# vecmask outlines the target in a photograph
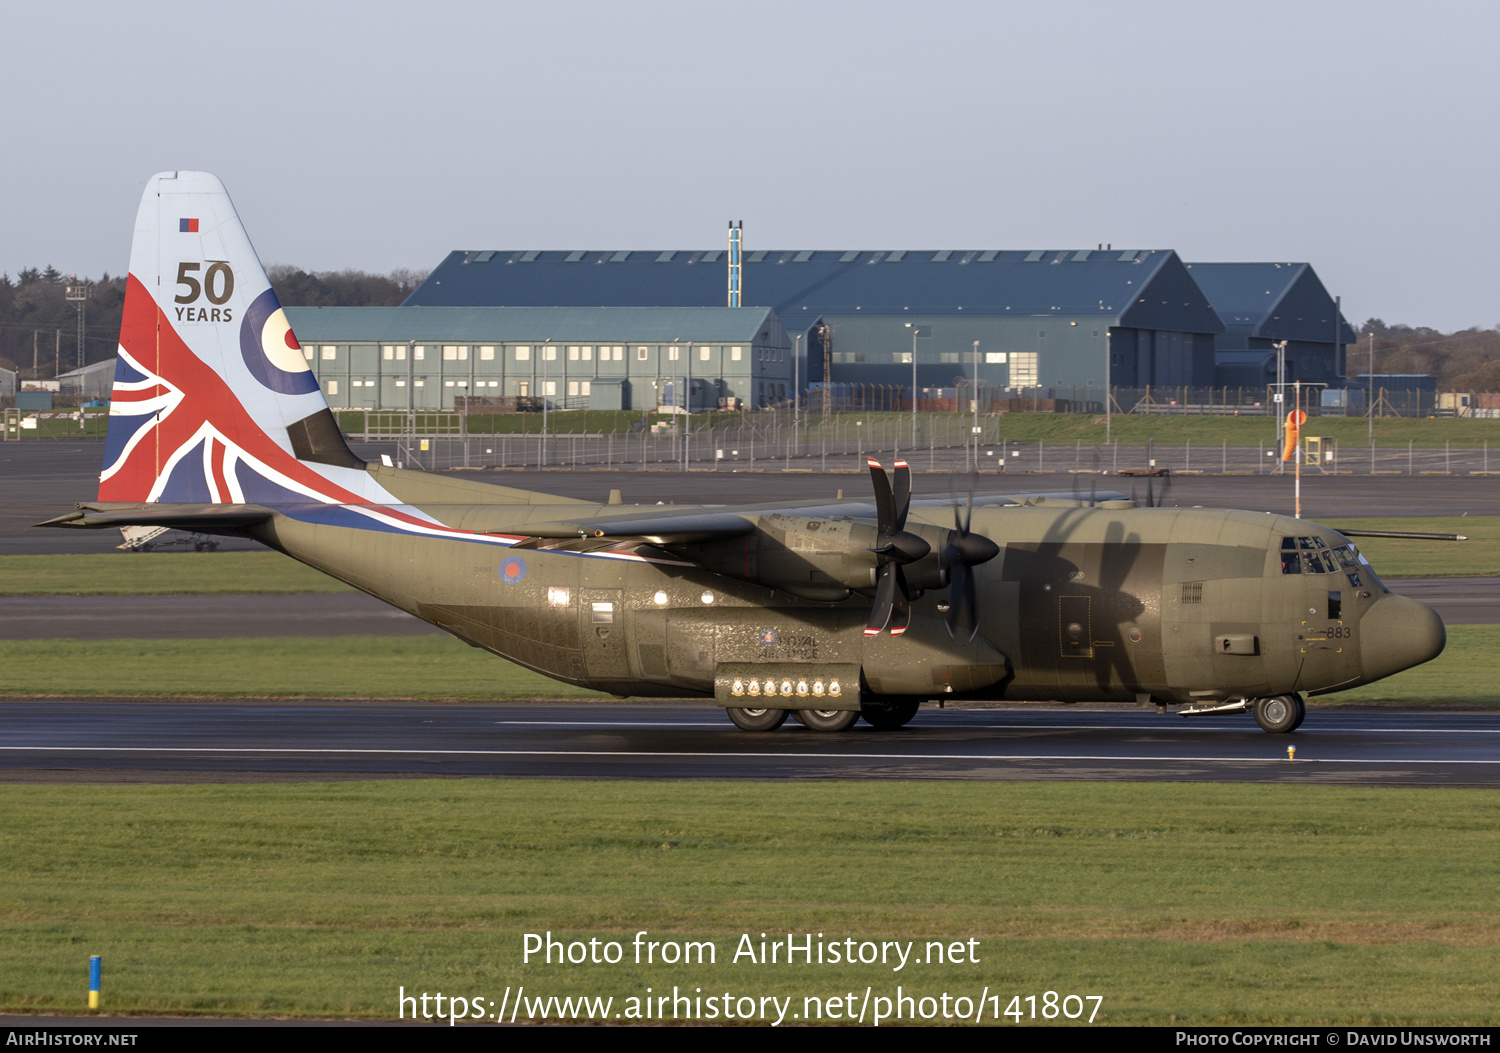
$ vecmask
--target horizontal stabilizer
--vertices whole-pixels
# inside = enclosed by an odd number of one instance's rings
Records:
[[[271,509],[256,505],[167,504],[151,503],[120,505],[109,504],[79,505],[79,510],[36,525],[46,527],[95,529],[131,526],[156,526],[202,533],[218,533],[240,530],[266,521],[274,514]]]

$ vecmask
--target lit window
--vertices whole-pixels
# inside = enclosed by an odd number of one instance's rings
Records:
[[[338,380],[328,380],[328,394],[334,396],[338,395]]]
[[[571,397],[579,395],[579,381],[568,381],[568,395]]]
[[[547,396],[555,396],[557,393],[557,382],[548,380],[543,383],[543,394]]]
[[[456,361],[458,358],[458,347],[454,345],[444,345],[442,349],[442,356],[444,361]]]
[[[592,354],[593,350],[591,346],[581,346],[580,351],[581,357],[583,361],[590,361],[592,358]]]
[[[425,380],[421,379],[414,380],[414,387],[425,387]]]
[[[569,361],[578,361],[580,349],[578,345],[571,345],[568,349],[568,357]]]
[[[311,361],[314,356],[314,349],[310,346],[303,348],[305,360]]]
[[[451,380],[445,381],[445,386],[450,388],[455,386],[455,382]]]
[[[493,360],[495,356],[495,349],[493,345],[485,345],[480,347],[480,359],[487,361]]]
[[[675,344],[669,348],[669,361],[677,361],[679,358],[679,349]]]
[[[543,359],[547,361],[557,361],[557,346],[545,345],[543,349]]]
[[[591,394],[591,382],[586,380],[580,383],[580,395],[587,396]]]
[[[893,361],[899,364],[911,364],[913,360],[912,357],[912,352],[893,352]]]
[[[517,346],[515,349],[515,357],[516,361],[530,361],[531,346]]]
[[[613,361],[623,361],[624,357],[624,348],[621,346],[612,346],[612,357]]]
[[[988,364],[1005,364],[1007,360],[1007,355],[1003,352],[985,352],[985,362]]]
[[[403,379],[398,379],[394,382],[397,388],[406,386],[406,381]]]
[[[382,348],[382,360],[389,361],[393,360],[395,348],[391,345],[384,345]]]
[[[321,358],[326,361],[336,359],[336,346],[321,346]]]
[[[737,362],[742,360],[742,347],[738,346],[733,346],[731,349],[731,360]]]
[[[425,346],[421,345],[418,345],[413,348],[413,356],[414,360],[421,361],[425,359]]]
[[[710,361],[710,356],[711,348],[705,346],[700,348],[700,361]]]

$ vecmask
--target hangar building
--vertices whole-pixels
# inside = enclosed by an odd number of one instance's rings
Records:
[[[774,314],[766,308],[518,307],[292,307],[285,312],[330,405],[336,408],[447,410],[460,398],[544,398],[557,408],[640,409],[682,405],[682,390],[692,391],[692,410],[711,409],[730,397],[754,408],[788,399],[792,381],[789,341]]]
[[[1341,385],[1345,370],[1344,347],[1355,342],[1358,335],[1337,310],[1336,303],[1308,263],[1190,263],[1187,268],[1224,323],[1224,332],[1216,341],[1217,385],[1236,387],[1262,387],[1276,380],[1276,343],[1286,339],[1286,380]]]
[[[789,332],[803,385],[824,380],[822,334],[829,334],[832,381],[910,386],[914,354],[919,387],[967,384],[975,341],[979,341],[981,383],[1003,388],[1057,387],[1077,395],[1113,386],[1206,386],[1215,382],[1214,341],[1225,328],[1176,252],[1168,250],[1019,250],[868,251],[759,250],[744,254],[741,302],[767,305]],[[727,251],[486,251],[453,251],[407,300],[402,308],[556,306],[712,306],[726,303]]]

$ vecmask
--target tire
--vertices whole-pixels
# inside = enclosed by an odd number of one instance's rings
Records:
[[[1296,707],[1297,711],[1295,720],[1290,730],[1295,731],[1301,726],[1306,717],[1307,710],[1304,700],[1299,697],[1295,696],[1297,703]]]
[[[822,710],[805,709],[797,711],[797,719],[809,729],[820,732],[838,732],[846,730],[858,720],[861,712],[853,710]]]
[[[1299,710],[1302,705],[1300,697],[1296,695],[1283,695],[1257,699],[1254,706],[1254,716],[1257,723],[1267,733],[1286,733],[1292,731],[1298,724]]]
[[[897,698],[886,700],[861,700],[861,715],[866,722],[878,730],[897,730],[911,721],[918,711],[921,703],[920,699]]]
[[[783,709],[756,709],[729,707],[727,713],[732,722],[742,730],[756,732],[767,732],[779,728],[787,718],[787,711]]]

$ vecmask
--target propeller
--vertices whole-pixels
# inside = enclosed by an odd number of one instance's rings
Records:
[[[894,486],[882,465],[874,459],[867,459],[875,495],[877,514],[877,541],[872,551],[878,556],[875,597],[865,635],[875,636],[889,627],[893,637],[904,633],[909,623],[911,596],[902,567],[930,554],[931,547],[925,540],[904,530],[911,497],[910,470],[905,461],[896,460]]]
[[[972,641],[978,629],[977,587],[972,567],[992,559],[999,554],[999,547],[989,538],[970,532],[973,506],[971,489],[962,517],[956,501],[954,507],[955,529],[949,532],[945,546],[940,556],[941,563],[948,576],[950,595],[949,612],[946,624],[950,638],[955,637],[955,627],[961,625],[969,629],[968,639]]]

